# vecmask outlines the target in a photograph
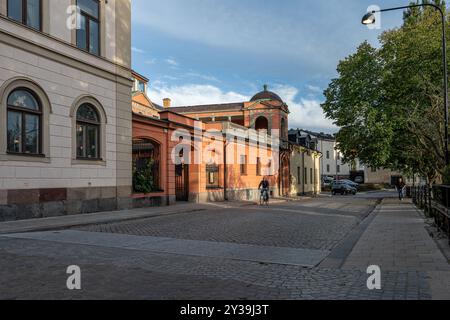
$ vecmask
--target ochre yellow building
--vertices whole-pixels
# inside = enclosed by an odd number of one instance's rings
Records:
[[[321,193],[321,183],[320,160],[322,156],[320,152],[292,143],[291,144],[291,162],[290,166],[291,176],[291,183],[290,194],[291,196],[312,195],[317,195]]]

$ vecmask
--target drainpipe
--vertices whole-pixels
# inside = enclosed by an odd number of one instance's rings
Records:
[[[279,197],[282,197],[282,182],[283,176],[282,169],[283,171],[282,164],[282,152],[280,152],[279,157],[279,166],[278,183],[278,191]]]
[[[227,186],[227,149],[227,142],[225,138],[223,157],[224,156],[223,162],[224,164],[224,171],[223,169],[224,175],[224,200],[226,201],[230,200],[228,199]]]
[[[313,151],[313,161],[314,167],[313,171],[314,177],[313,181],[314,183],[314,196],[317,196],[317,180],[316,182],[317,178],[316,173],[317,173],[316,166],[316,157]]]
[[[305,181],[306,177],[305,172],[305,152],[306,151],[302,150],[302,172],[303,170],[302,177],[303,175],[302,184],[302,195],[305,196]],[[307,175],[307,172],[306,173]]]

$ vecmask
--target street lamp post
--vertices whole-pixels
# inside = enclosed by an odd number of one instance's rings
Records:
[[[442,21],[442,44],[444,72],[444,93],[445,115],[445,157],[446,165],[449,166],[450,165],[449,142],[449,118],[448,95],[448,78],[447,67],[446,38],[446,19],[443,10],[438,6],[433,4],[425,3],[423,4],[412,5],[379,10],[369,12],[362,18],[362,24],[366,25],[375,24],[376,19],[374,14],[389,11],[400,10],[417,7],[423,7],[427,6],[432,7],[439,11],[441,15]]]

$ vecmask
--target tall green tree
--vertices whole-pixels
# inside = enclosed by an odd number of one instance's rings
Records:
[[[369,166],[390,168],[408,173],[419,173],[433,182],[445,170],[444,138],[443,75],[441,33],[441,19],[438,11],[431,7],[408,9],[404,15],[404,24],[399,28],[387,31],[380,38],[381,47],[377,50],[365,42],[358,47],[356,53],[341,61],[338,66],[338,78],[333,79],[325,93],[326,101],[322,106],[326,115],[342,128],[337,136],[338,143],[347,160],[360,159]],[[428,1],[441,7],[445,10],[444,1]]]

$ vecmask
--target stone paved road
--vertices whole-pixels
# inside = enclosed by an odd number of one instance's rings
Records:
[[[99,231],[112,236],[123,234],[146,236],[162,236],[181,240],[186,239],[206,241],[308,249],[327,249],[332,251],[332,256],[343,260],[334,267],[326,267],[326,263],[314,268],[305,268],[293,265],[274,264],[229,259],[193,256],[185,254],[170,254],[97,245],[0,237],[0,299],[216,299],[428,299],[433,298],[428,270],[404,270],[400,268],[384,272],[382,277],[383,289],[378,291],[369,291],[366,285],[367,275],[362,268],[342,268],[353,249],[357,248],[373,221],[369,219],[366,228],[362,222],[376,203],[376,196],[371,193],[370,197],[325,197],[299,203],[295,202],[273,205],[268,210],[252,207],[236,208],[232,205],[215,205],[208,211],[169,216],[130,222],[91,226],[80,230],[83,237],[94,236]],[[73,264],[81,266],[83,291],[73,292],[66,289],[66,267]],[[338,249],[340,254],[333,254]]]
[[[330,250],[350,232],[368,214],[375,204],[376,200],[371,200],[348,198],[321,198],[301,204],[297,203],[277,204],[267,208],[263,208],[256,206],[237,209],[217,206],[212,210],[167,217],[159,217],[128,222],[97,225],[80,228],[78,230],[136,235],[222,242],[284,247]]]

